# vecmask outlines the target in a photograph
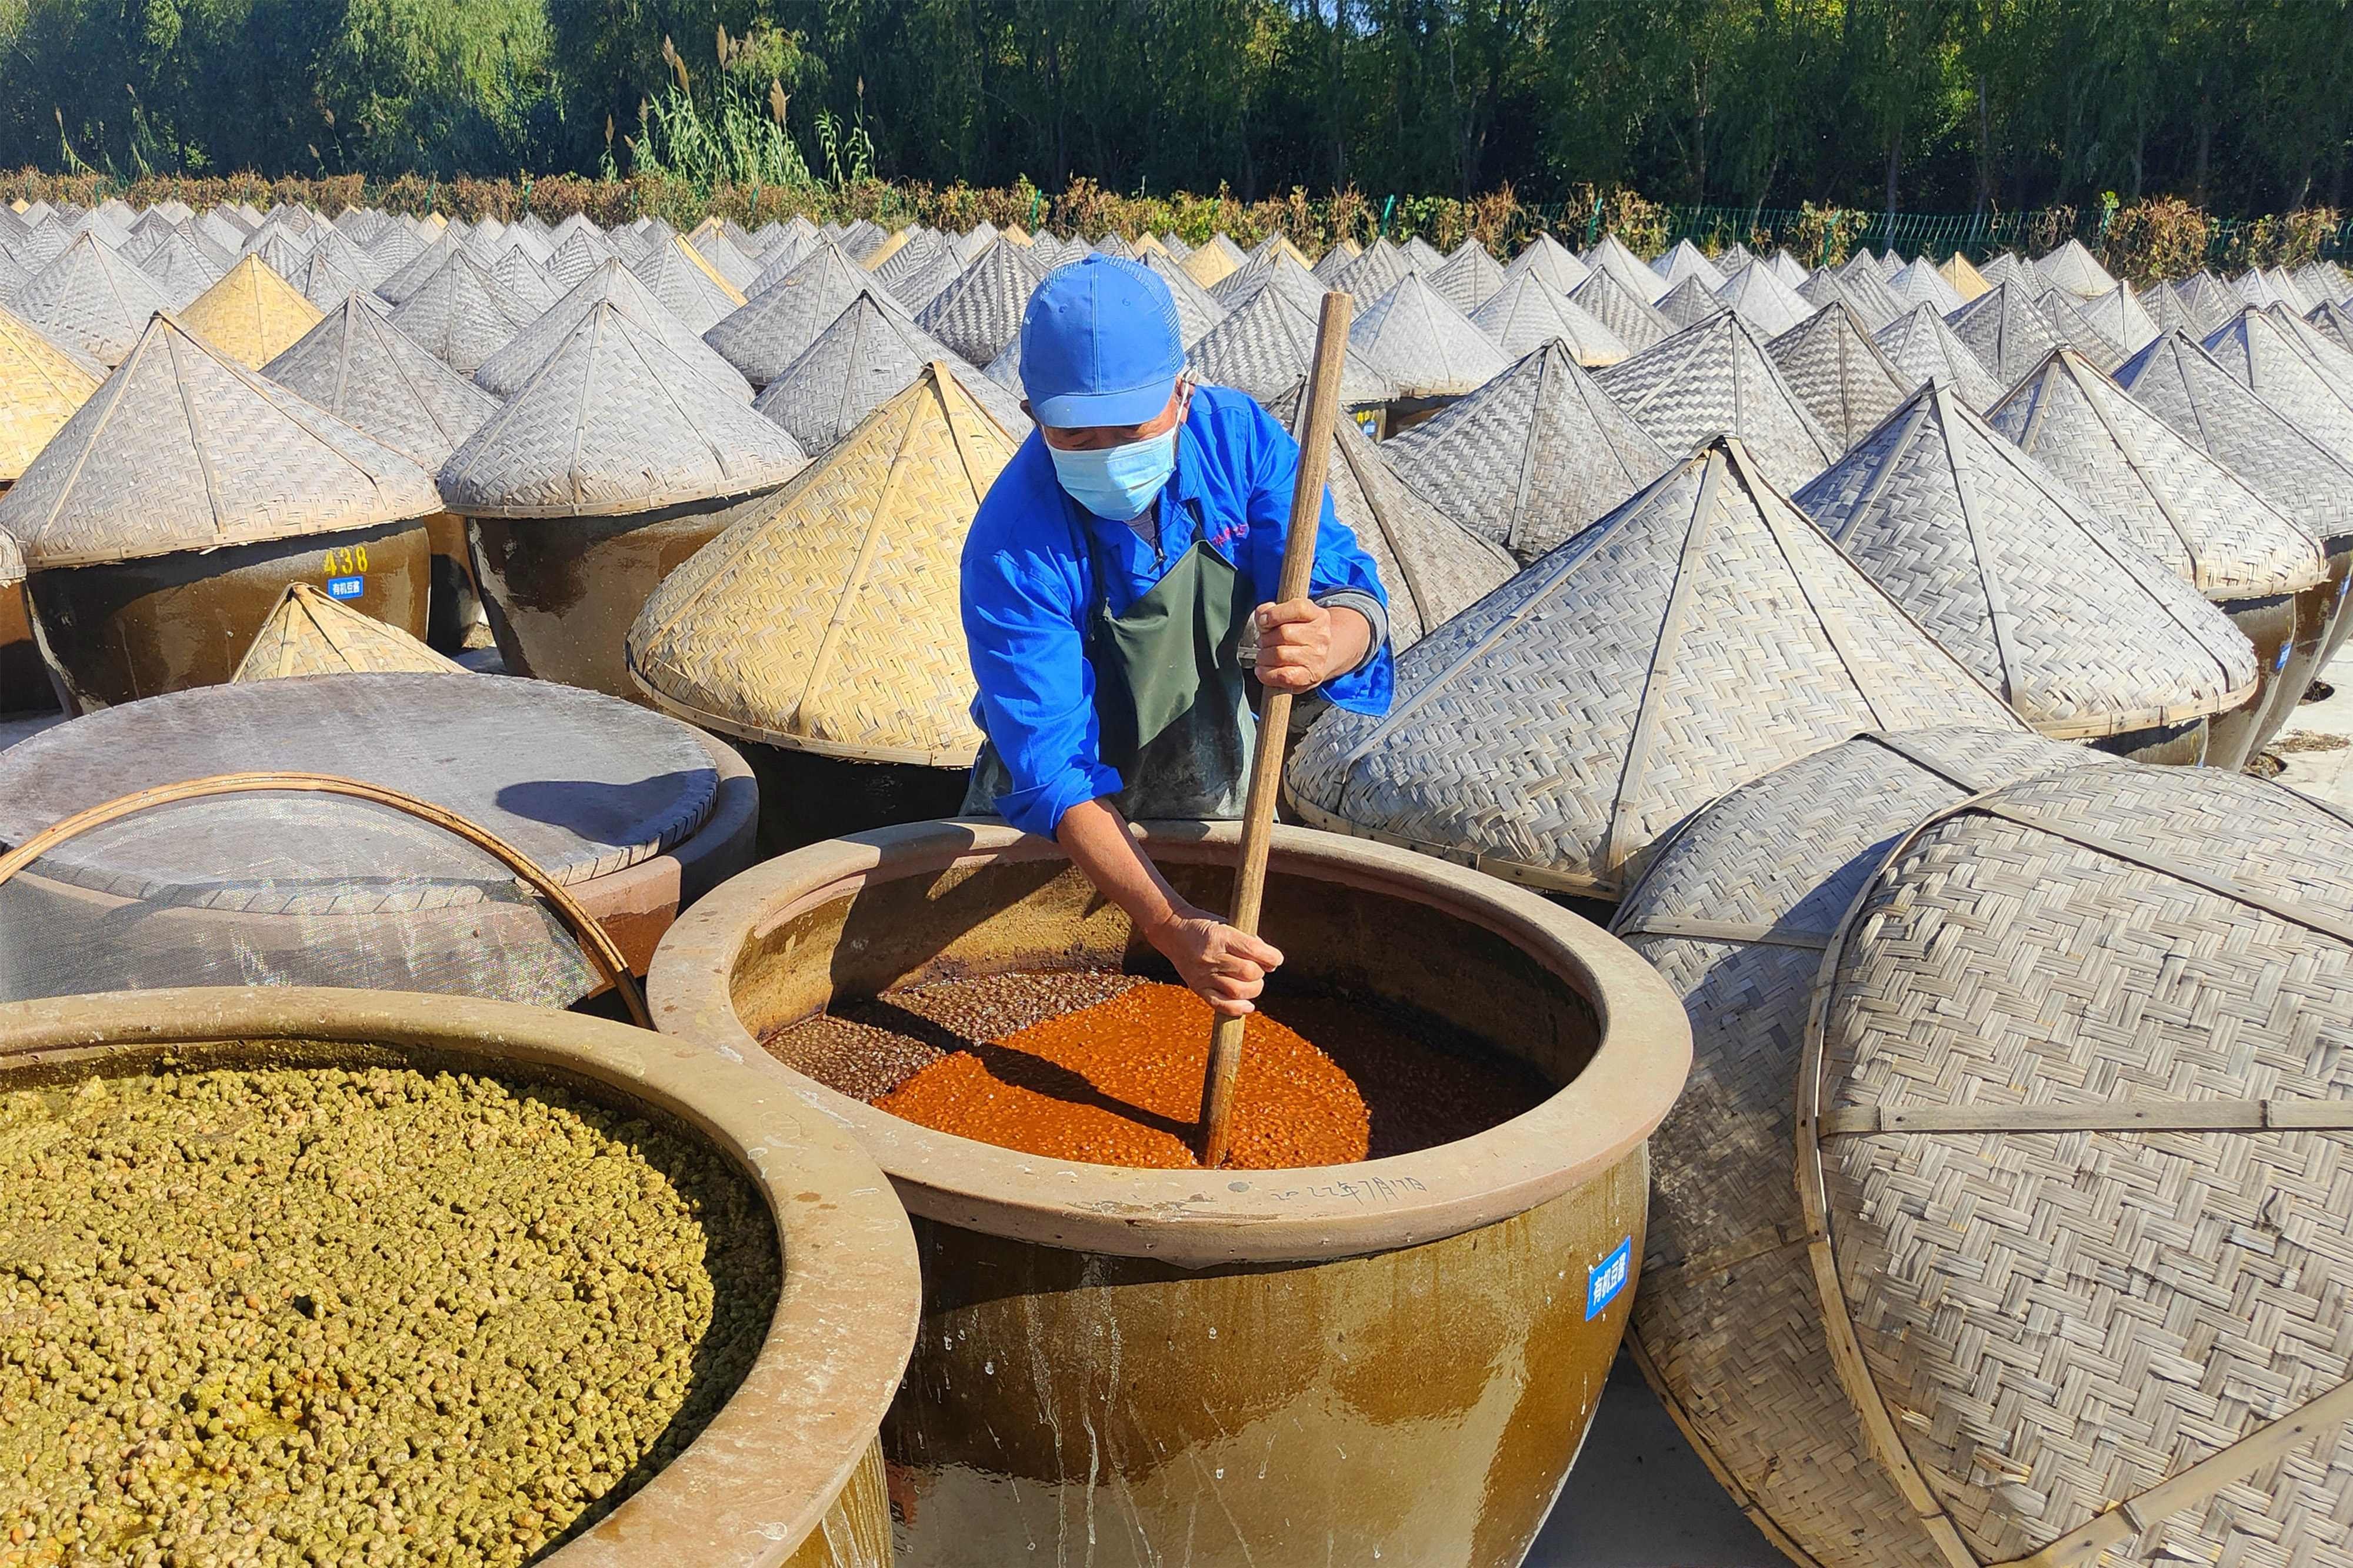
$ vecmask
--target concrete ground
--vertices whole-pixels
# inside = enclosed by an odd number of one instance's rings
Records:
[[[1715,1484],[1630,1360],[1621,1356],[1614,1368],[1582,1456],[1526,1562],[1526,1568],[1778,1568],[1784,1562]],[[2301,706],[2273,747],[2284,764],[2281,781],[2340,807],[2353,809],[2353,649],[2348,649],[2325,674],[2336,693]],[[0,715],[0,750],[60,721],[58,715]]]

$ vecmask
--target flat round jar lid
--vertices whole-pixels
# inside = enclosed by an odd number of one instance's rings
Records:
[[[110,708],[63,724],[0,753],[0,844],[14,845],[65,816],[141,790],[220,773],[289,771],[340,775],[413,795],[466,817],[525,853],[560,884],[576,884],[655,857],[692,836],[710,814],[717,793],[718,771],[704,739],[691,726],[605,695],[552,683],[470,674],[330,675],[205,687]],[[110,886],[148,898],[174,884],[217,879],[248,841],[254,863],[285,860],[288,796],[255,794],[150,813],[158,829],[176,823],[179,833],[134,830],[140,817],[60,846],[42,865],[87,886]],[[364,843],[316,847],[321,870],[368,858]],[[417,864],[423,837],[402,834],[405,874],[431,874],[437,868]],[[480,868],[481,855],[438,830],[453,865]]]

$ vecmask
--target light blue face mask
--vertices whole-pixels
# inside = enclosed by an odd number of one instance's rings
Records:
[[[1172,476],[1176,466],[1176,438],[1181,421],[1161,435],[1111,447],[1089,449],[1048,448],[1060,482],[1065,491],[1094,515],[1122,522],[1134,521],[1151,504]]]

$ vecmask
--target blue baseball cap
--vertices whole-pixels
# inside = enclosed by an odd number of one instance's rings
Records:
[[[1032,293],[1025,310],[1019,334],[1021,380],[1036,421],[1060,428],[1143,424],[1159,415],[1168,403],[1185,362],[1175,304],[1167,284],[1147,268],[1131,261],[1097,254],[1050,271]]]

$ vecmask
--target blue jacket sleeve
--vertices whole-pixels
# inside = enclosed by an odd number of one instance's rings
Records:
[[[976,715],[1007,768],[1014,787],[996,799],[998,812],[1022,831],[1051,838],[1064,812],[1086,801],[1115,794],[1124,786],[1118,773],[1102,764],[1092,665],[1084,656],[1075,582],[1008,549],[968,549],[963,565],[962,618],[977,692]]]
[[[1298,443],[1274,419],[1259,411],[1252,485],[1248,504],[1253,580],[1263,598],[1276,592],[1300,457]],[[1315,554],[1310,576],[1310,597],[1345,589],[1368,594],[1386,607],[1388,600],[1374,563],[1349,530],[1337,520],[1328,485],[1323,494]],[[1394,654],[1385,642],[1363,666],[1326,682],[1320,691],[1336,706],[1372,716],[1388,713],[1395,683]]]

